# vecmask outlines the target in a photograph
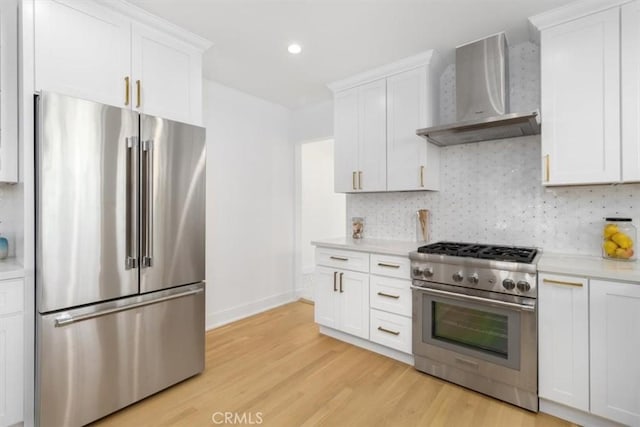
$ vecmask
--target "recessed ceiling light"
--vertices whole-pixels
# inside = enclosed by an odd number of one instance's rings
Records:
[[[288,46],[288,52],[295,55],[301,53],[302,48],[301,47],[300,45],[296,43],[293,43]]]

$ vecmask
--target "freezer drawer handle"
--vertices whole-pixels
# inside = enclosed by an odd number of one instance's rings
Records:
[[[203,288],[200,289],[192,290],[155,299],[131,304],[119,307],[115,307],[94,313],[90,313],[73,317],[62,316],[55,319],[54,326],[57,327],[62,327],[71,324],[107,315],[130,310],[141,307],[155,304],[175,299],[197,294],[203,292]]]

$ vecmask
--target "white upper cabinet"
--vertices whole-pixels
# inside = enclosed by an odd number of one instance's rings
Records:
[[[0,182],[11,183],[18,183],[18,78],[17,74],[18,52],[18,0],[2,0],[0,4]]]
[[[531,23],[540,30],[541,52],[542,165],[542,179],[544,185],[562,185],[631,182],[640,182],[640,1],[609,0],[590,3],[580,2],[530,18]]]
[[[135,95],[134,108],[147,114],[163,117],[168,117],[185,122],[201,122],[202,100],[202,76],[201,71],[202,53],[196,49],[146,25],[134,24],[132,30],[132,74]]]
[[[358,144],[358,190],[362,191],[377,192],[386,190],[386,106],[385,102],[386,94],[386,81],[382,79],[362,86],[358,88],[359,95],[358,132],[359,139]]]
[[[640,426],[640,365],[637,358],[640,353],[640,334],[637,329],[640,324],[640,284],[624,283],[590,280],[590,339],[591,413],[631,426]]]
[[[426,65],[418,68],[400,73],[387,78],[387,190],[392,191],[423,190],[439,190],[439,149],[415,134],[416,130],[433,125],[434,106],[432,101],[434,97],[430,90],[429,79],[429,72]]]
[[[622,113],[622,181],[627,182],[640,181],[640,1],[634,1],[621,7],[622,14],[621,19],[622,26],[621,33],[621,55]]]
[[[335,182],[335,192],[371,192],[425,190],[437,190],[439,186],[439,149],[416,135],[416,130],[432,124],[436,103],[435,89],[437,73],[433,71],[435,52],[429,51],[330,85],[334,93]]]
[[[202,80],[201,61],[202,53],[208,46],[207,42],[124,3],[110,2],[101,3],[90,0],[37,0],[35,4],[35,88],[69,95],[111,105],[134,109],[141,112],[183,122],[200,124],[202,120]],[[146,22],[138,22],[138,17]]]
[[[561,185],[620,182],[620,67],[619,8],[614,8],[545,29],[541,32],[541,94],[543,183],[547,185]]]
[[[40,0],[35,3],[35,90],[46,90],[117,106],[126,106],[126,77],[130,76],[130,20],[91,1],[66,1]]]

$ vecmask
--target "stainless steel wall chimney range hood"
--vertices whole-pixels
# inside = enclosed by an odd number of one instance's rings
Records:
[[[539,116],[537,111],[522,113],[509,113],[509,105],[508,48],[505,34],[503,32],[456,48],[456,97],[457,123],[432,127],[417,130],[416,134],[439,146],[445,146],[539,134],[540,130]]]

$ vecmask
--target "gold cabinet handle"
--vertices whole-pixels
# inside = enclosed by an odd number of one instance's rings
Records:
[[[423,187],[424,187],[424,176],[425,166],[420,166],[420,186]]]
[[[581,287],[583,286],[583,284],[579,282],[559,281],[560,280],[546,279],[547,278],[543,279],[543,283],[562,285]]]
[[[140,80],[136,80],[137,97],[136,100],[136,108],[140,108],[141,104],[141,82]]]
[[[362,190],[362,171],[358,171],[358,189],[361,190]]]
[[[125,82],[125,100],[124,105],[127,106],[129,105],[130,101],[130,90],[129,77],[127,76],[124,78]]]
[[[398,331],[393,331],[379,326],[377,329],[380,331],[391,334],[397,336],[401,333]]]
[[[340,272],[342,273],[339,273],[339,292],[342,293],[343,293],[343,277],[344,273]]]
[[[550,155],[548,154],[546,155],[545,156],[545,182],[549,182],[550,178]]]
[[[345,257],[331,256],[330,255],[330,259],[334,260],[343,261],[348,261],[348,258]]]
[[[337,272],[334,272],[333,275],[333,291],[336,292],[337,290],[336,284],[336,280]]]
[[[380,262],[380,263],[376,264],[381,267],[391,268],[398,269],[400,268],[400,265],[384,263]]]
[[[356,181],[356,171],[353,171],[352,176],[352,188],[353,190],[357,190]]]
[[[382,292],[377,292],[377,295],[381,296],[395,299],[399,299],[401,297],[398,295],[393,295]]]

